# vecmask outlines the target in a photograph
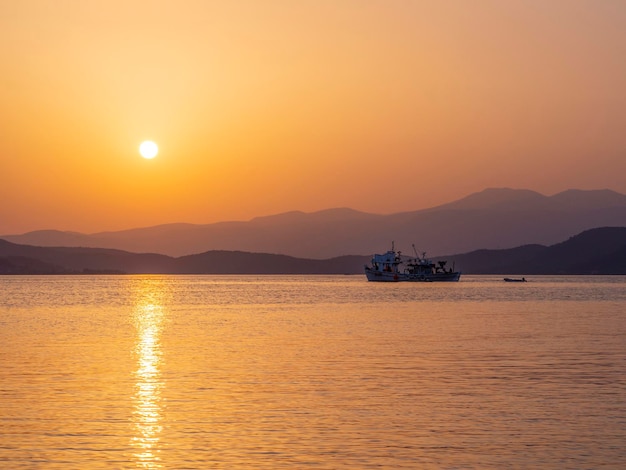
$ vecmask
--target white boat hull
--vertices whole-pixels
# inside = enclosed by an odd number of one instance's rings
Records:
[[[368,281],[375,282],[459,282],[461,274],[460,272],[444,273],[420,274],[422,275],[412,274],[377,271],[366,266],[365,273]]]

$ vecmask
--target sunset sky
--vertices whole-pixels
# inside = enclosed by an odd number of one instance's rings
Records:
[[[203,223],[245,219],[295,210],[310,212],[339,206],[378,213],[416,210],[448,202],[488,187],[526,188],[550,195],[570,188],[626,190],[626,0],[419,1],[401,0],[170,1],[0,0],[0,235],[42,229],[74,230],[88,233],[176,222]],[[152,160],[141,158],[137,147],[145,139],[158,143],[159,154]]]

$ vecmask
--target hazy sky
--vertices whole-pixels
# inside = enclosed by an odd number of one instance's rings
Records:
[[[91,232],[178,222],[207,223],[224,220],[240,220],[292,210],[313,211],[340,206],[380,213],[420,209],[448,202],[488,187],[526,188],[550,195],[569,188],[626,190],[626,0],[419,1],[399,0],[172,1],[0,0],[0,235],[50,228]],[[161,151],[153,161],[140,158],[137,147],[145,139],[155,140]]]

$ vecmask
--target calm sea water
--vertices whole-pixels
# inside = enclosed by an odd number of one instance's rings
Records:
[[[368,284],[362,276],[60,276],[20,277],[0,276],[0,469],[108,469],[299,468],[326,469],[409,468],[413,469],[626,468],[626,277],[537,277],[524,284],[503,283],[500,277],[464,276],[458,284]]]

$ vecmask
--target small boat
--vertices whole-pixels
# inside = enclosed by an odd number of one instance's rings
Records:
[[[461,275],[461,271],[455,271],[454,268],[445,268],[447,261],[442,261],[434,262],[423,253],[421,257],[417,255],[413,258],[403,259],[400,251],[396,252],[392,242],[392,248],[384,254],[374,254],[371,262],[371,266],[366,265],[364,268],[368,281],[381,282],[455,282],[459,281]]]
[[[528,281],[524,278],[526,277],[518,278],[513,278],[505,277],[503,280],[506,282],[526,282]]]

